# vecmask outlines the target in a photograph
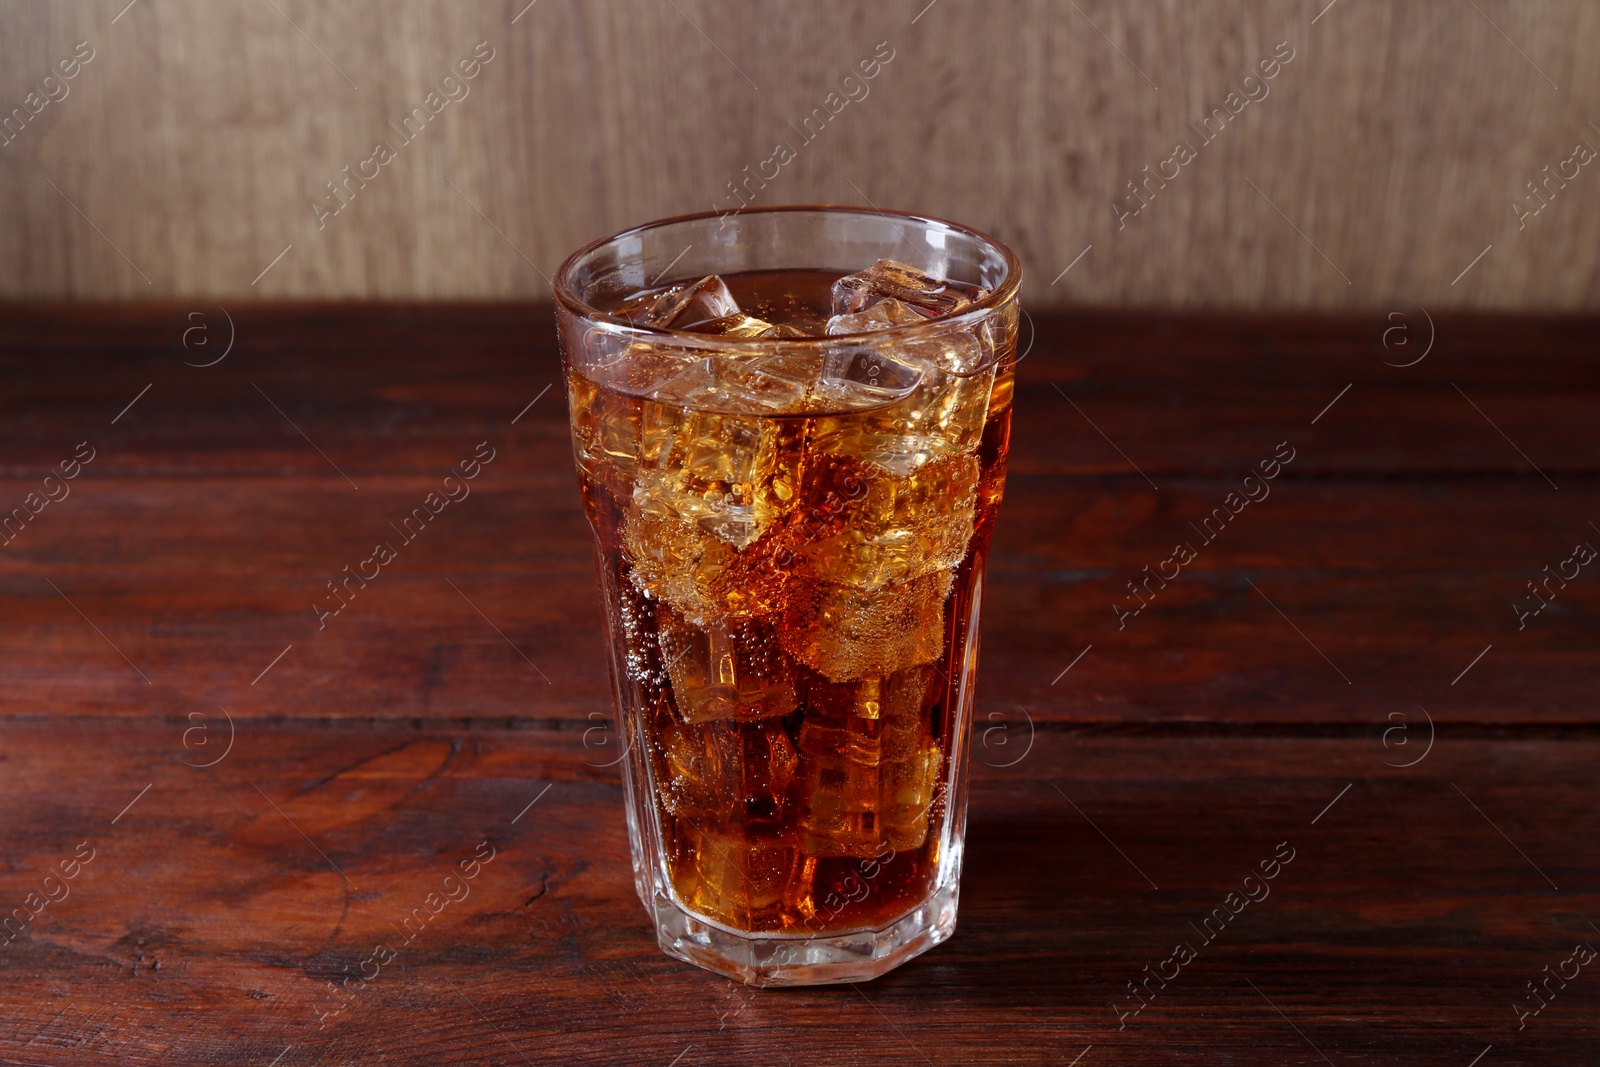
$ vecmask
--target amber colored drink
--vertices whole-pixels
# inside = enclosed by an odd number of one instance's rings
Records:
[[[670,329],[752,341],[730,355],[670,336],[634,340],[602,359],[568,360],[567,387],[583,499],[599,545],[621,724],[632,751],[629,783],[640,893],[657,915],[668,950],[758,984],[866,978],[887,966],[841,967],[827,952],[763,969],[759,953],[728,964],[725,950],[697,951],[697,930],[749,939],[842,939],[891,927],[947,889],[952,927],[964,803],[964,744],[970,725],[977,622],[985,555],[1002,493],[1010,429],[1016,310],[950,328],[899,331],[883,317],[903,307],[896,300],[841,318],[842,269],[739,272],[630,292],[597,310],[633,322],[645,308],[678,316]],[[977,285],[950,282],[942,289],[952,308],[971,307],[985,295]],[[695,321],[695,300],[720,313],[737,304],[737,313]],[[939,303],[917,312],[937,328]],[[594,342],[563,333],[564,347]]]

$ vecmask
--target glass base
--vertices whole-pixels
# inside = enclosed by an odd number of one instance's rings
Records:
[[[863,981],[876,978],[948,939],[956,927],[958,884],[951,884],[894,922],[878,929],[835,935],[805,936],[767,936],[736,933],[694,916],[663,895],[656,895],[653,910],[660,947],[666,954],[756,987],[815,985]]]

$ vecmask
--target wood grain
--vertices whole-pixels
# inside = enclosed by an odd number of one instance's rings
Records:
[[[1036,340],[1019,369],[1016,447],[986,591],[983,699],[1006,722],[1333,722],[1380,736],[1392,711],[1458,723],[1579,723],[1594,719],[1589,703],[1572,698],[1590,679],[1600,585],[1578,579],[1521,629],[1512,602],[1532,603],[1525,585],[1595,534],[1597,453],[1583,428],[1598,399],[1589,361],[1592,319],[1441,318],[1430,356],[1412,368],[1386,367],[1366,342],[1375,318],[1038,317]],[[181,306],[18,313],[0,331],[10,387],[0,408],[0,497],[12,508],[86,438],[99,451],[72,491],[0,550],[6,626],[0,633],[0,708],[24,714],[156,714],[223,707],[240,716],[587,721],[610,710],[589,535],[576,495],[557,359],[548,309],[534,307],[243,308],[235,318],[236,349],[211,369]],[[337,616],[318,621],[329,583],[368,554],[447,472],[486,440],[497,452],[472,489]],[[1193,527],[1286,439],[1297,451],[1270,491],[1207,545]],[[1195,543],[1199,559],[1122,626],[1112,605],[1137,606],[1126,585],[1169,556],[1176,541]],[[1452,682],[1489,644],[1497,646],[1461,685]],[[205,320],[221,345],[226,325],[211,307]],[[1561,487],[1553,491],[1518,448]]]
[[[0,298],[530,298],[548,294],[547,279],[567,252],[598,235],[667,215],[739,206],[730,189],[788,144],[796,157],[750,195],[756,203],[866,203],[960,219],[1013,243],[1028,266],[1030,306],[1384,307],[1407,300],[1433,307],[1592,308],[1600,297],[1600,182],[1590,164],[1531,199],[1527,185],[1600,138],[1590,104],[1600,97],[1600,9],[1582,0],[1483,0],[1477,4],[1303,3],[909,0],[880,5],[576,0],[234,5],[188,0],[41,7],[18,0],[0,5],[0,113],[10,113],[81,40],[96,56],[0,150]],[[391,128],[481,41],[495,58],[407,144]],[[319,220],[312,206],[384,140],[397,157],[351,191],[339,215]],[[1150,186],[1134,217],[1128,184],[1171,157],[1182,141],[1197,157]],[[1292,57],[1267,83],[1243,83],[1282,43]],[[894,56],[870,80],[844,83],[882,45]],[[1240,109],[1208,143],[1197,125],[1217,107]],[[829,118],[808,138],[804,121],[820,107]]]
[[[1595,1063],[1593,974],[1570,980],[1536,1016],[1528,987],[1600,935],[1593,685],[1600,588],[1586,570],[1520,630],[1509,603],[1600,519],[1592,317],[1437,315],[1427,356],[1412,366],[1388,315],[1039,313],[1018,380],[1014,459],[988,573],[961,920],[954,940],[888,977],[857,987],[755,992],[663,957],[632,888],[594,569],[571,462],[550,309],[535,305],[237,305],[197,303],[17,307],[0,322],[0,505],[10,509],[87,440],[95,458],[0,551],[0,1061],[27,1064],[806,1064],[1232,1064]],[[310,606],[328,582],[485,440],[495,458],[380,578],[320,628]],[[1286,439],[1296,456],[1149,606],[1120,630],[1109,604]],[[1218,935],[1196,929],[1285,848],[1294,857]],[[1199,955],[1140,1009],[1130,989],[1182,942]],[[444,876],[472,870],[465,898],[441,905]]]
[[[11,722],[0,725],[0,804],[9,815],[0,894],[18,905],[57,859],[89,840],[96,856],[20,938],[0,947],[9,979],[0,986],[0,1056],[27,1063],[363,1064],[483,1063],[664,1064],[1065,1064],[1092,1044],[1086,1063],[1183,1064],[1223,1051],[1237,1064],[1338,1063],[1467,1063],[1490,1044],[1502,1062],[1593,1063],[1595,990],[1586,971],[1520,1032],[1511,1003],[1580,942],[1600,939],[1584,920],[1599,911],[1593,740],[1442,740],[1416,768],[1394,769],[1362,742],[1329,738],[1130,738],[1041,733],[1029,754],[1010,768],[976,763],[959,931],[951,942],[885,978],[856,988],[754,991],[662,957],[632,887],[616,771],[596,768],[577,730],[284,722],[244,724],[232,754],[209,771],[186,768],[182,719]],[[1194,928],[1283,844],[1294,852],[1261,902],[1249,905],[1207,944]],[[426,927],[400,925],[486,840],[495,857]],[[1138,1003],[1125,989],[1182,941],[1200,953],[1138,1016],[1118,1018]],[[338,997],[329,984],[364,971],[373,978]],[[396,954],[385,967],[366,963],[381,943]]]

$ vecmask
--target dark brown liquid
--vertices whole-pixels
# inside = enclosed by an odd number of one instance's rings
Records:
[[[1004,351],[993,369],[968,379],[929,382],[924,392],[895,404],[842,415],[713,415],[627,395],[570,371],[568,385],[584,500],[600,546],[620,704],[650,795],[634,798],[647,835],[659,835],[661,858],[678,903],[709,920],[749,932],[824,934],[880,927],[924,901],[933,891],[947,837],[950,758],[970,711],[959,706],[970,622],[1004,478],[1010,421],[1011,351]],[[829,286],[842,272],[797,271],[724,278],[746,315],[820,335],[829,313]]]

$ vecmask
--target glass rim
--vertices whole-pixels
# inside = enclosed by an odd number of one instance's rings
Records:
[[[993,310],[1015,300],[1021,290],[1022,262],[1006,244],[979,230],[935,216],[857,206],[822,204],[789,204],[737,210],[732,212],[704,211],[658,219],[592,240],[567,256],[552,279],[552,296],[559,307],[589,322],[644,336],[668,338],[697,347],[742,349],[768,347],[780,340],[785,345],[831,345],[845,340],[858,341],[869,338],[880,341],[914,337],[920,333],[932,333],[982,320]],[[774,214],[801,213],[874,216],[892,221],[935,224],[962,233],[996,250],[1005,264],[1007,274],[998,286],[961,311],[932,317],[920,322],[858,333],[787,338],[738,338],[641,324],[592,306],[577,295],[570,282],[578,262],[605,246],[631,236],[677,224],[730,216]]]

